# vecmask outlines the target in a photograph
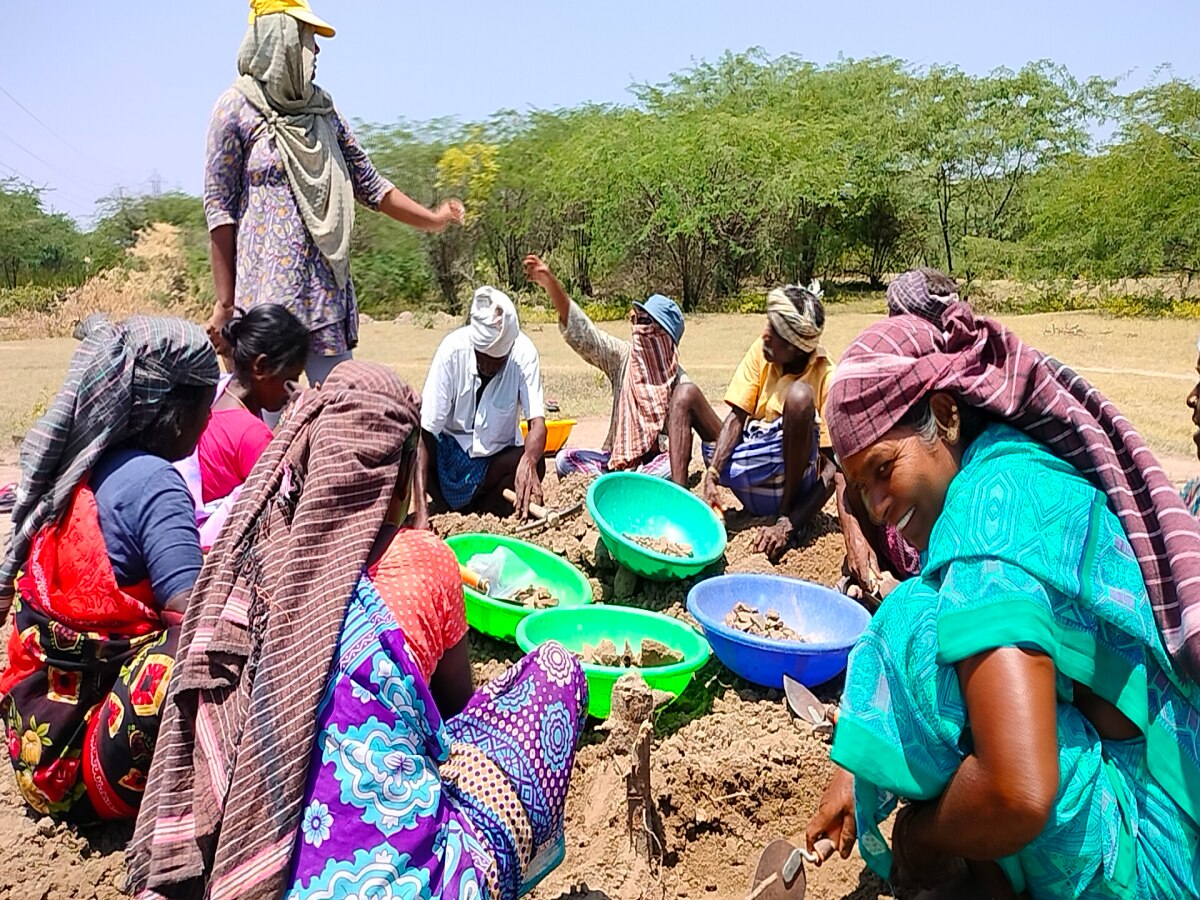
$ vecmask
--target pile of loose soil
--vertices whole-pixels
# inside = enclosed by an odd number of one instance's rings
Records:
[[[576,654],[583,663],[617,667],[649,668],[674,664],[682,661],[684,657],[683,653],[660,642],[649,638],[641,640],[635,649],[627,639],[620,650],[612,640],[605,638],[594,646],[584,642],[581,652]]]
[[[764,615],[757,607],[738,601],[723,620],[727,626],[752,635],[783,641],[803,642],[804,638],[784,622],[778,610],[769,608]]]
[[[585,503],[588,489],[593,479],[581,474],[573,474],[561,479],[556,478],[548,481],[544,489],[544,508],[551,510],[565,510],[577,504]]]
[[[845,546],[831,501],[797,537],[788,551],[774,564],[755,548],[759,527],[774,524],[772,519],[751,517],[742,512],[730,513],[726,520],[728,535],[726,554],[727,572],[744,572],[772,573],[805,579],[831,587],[840,579],[845,555]]]
[[[628,855],[625,792],[608,771],[609,747],[594,742],[578,752],[566,814],[567,854],[565,862],[531,895],[536,900],[641,900],[645,898],[740,898],[746,895],[760,849],[774,837],[800,837],[817,804],[832,769],[827,745],[809,729],[796,727],[779,700],[761,691],[728,689],[713,700],[710,713],[657,740],[651,756],[651,781],[664,836],[660,863],[652,876],[631,877],[628,868],[614,864]],[[865,871],[857,854],[848,862],[838,860],[808,872],[808,898],[868,900],[891,895],[881,882]]]
[[[625,533],[624,537],[643,548],[655,552],[668,556],[683,558],[690,558],[694,556],[692,546],[684,542],[674,542],[664,537],[655,537]]]

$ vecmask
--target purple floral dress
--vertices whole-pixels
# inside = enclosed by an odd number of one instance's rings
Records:
[[[204,201],[208,230],[231,224],[237,225],[237,249],[235,305],[245,310],[262,303],[283,304],[312,331],[312,351],[319,355],[338,355],[354,348],[358,338],[358,309],[352,280],[339,290],[333,274],[309,234],[299,212],[279,152],[267,132],[266,119],[233,87],[218,99],[209,127],[206,161]],[[344,120],[338,113],[336,131],[357,201],[376,210],[393,185],[377,172]]]

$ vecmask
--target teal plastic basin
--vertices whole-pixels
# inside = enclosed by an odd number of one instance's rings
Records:
[[[516,538],[480,533],[469,533],[449,537],[445,541],[463,566],[478,553],[488,553],[501,546],[508,548],[536,573],[538,585],[545,587],[559,602],[559,608],[577,607],[592,603],[593,593],[589,581],[581,571],[554,553]],[[513,642],[520,622],[532,613],[533,609],[489,597],[465,585],[464,592],[468,624],[479,631],[501,640]]]
[[[603,475],[590,485],[587,496],[587,507],[611,556],[620,564],[649,579],[662,581],[685,578],[699,573],[723,556],[726,546],[726,532],[723,522],[705,502],[685,489],[667,480],[635,472],[616,472]],[[693,557],[678,558],[644,548],[625,537],[626,533],[650,537],[663,537],[674,542],[691,544]]]
[[[686,623],[663,614],[621,606],[593,605],[584,607],[550,609],[536,612],[523,620],[517,628],[516,641],[526,654],[546,641],[556,640],[570,652],[581,652],[584,643],[595,645],[607,637],[620,649],[627,639],[635,648],[644,637],[656,640],[685,654],[681,662],[665,666],[637,669],[651,687],[679,696],[686,689],[696,671],[708,661],[711,651],[706,639]],[[588,714],[605,719],[610,712],[612,690],[616,680],[632,669],[582,663],[589,689]]]

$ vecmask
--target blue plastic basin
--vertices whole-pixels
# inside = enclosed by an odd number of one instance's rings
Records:
[[[757,574],[726,574],[697,583],[688,593],[687,608],[700,625],[716,656],[724,665],[747,680],[765,687],[782,688],[785,673],[811,688],[838,676],[846,667],[849,652],[870,621],[870,614],[858,603],[833,590],[808,581],[781,576]],[[804,642],[782,641],[752,635],[725,625],[724,618],[739,600],[764,612],[776,608],[785,623],[806,638]]]

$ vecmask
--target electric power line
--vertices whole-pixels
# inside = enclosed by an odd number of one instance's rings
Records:
[[[86,206],[95,207],[97,201],[87,199],[75,193],[58,188],[46,187],[36,188],[44,193],[54,193],[62,197]],[[8,171],[15,178],[29,185],[37,185],[34,180],[20,171],[4,162],[0,161],[0,168]]]
[[[98,183],[92,182],[86,182],[74,176],[51,163],[25,147],[13,138],[0,130],[0,139],[4,139],[35,160],[41,163],[59,175],[75,183],[82,188],[89,191],[98,190]]]
[[[59,134],[1,85],[0,86],[0,93],[2,93],[17,106],[52,135],[90,164],[106,171],[113,177],[120,180],[121,176],[116,173],[111,169],[91,157]]]

